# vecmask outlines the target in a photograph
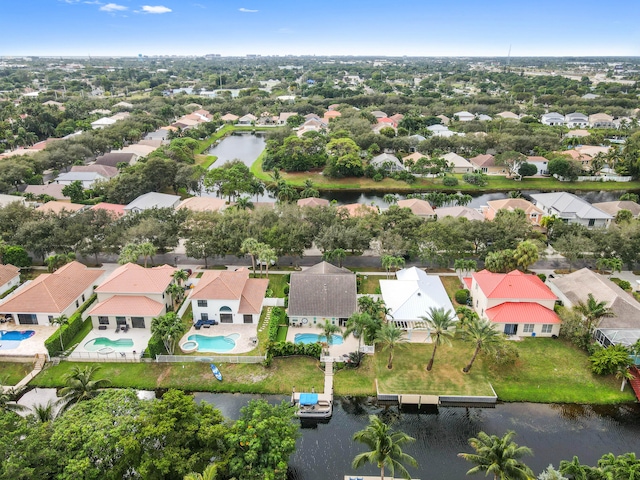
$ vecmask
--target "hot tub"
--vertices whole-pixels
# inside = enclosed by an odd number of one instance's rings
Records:
[[[180,346],[180,347],[183,352],[186,353],[192,353],[196,351],[197,351],[199,345],[198,344],[195,340],[189,340],[185,342]]]

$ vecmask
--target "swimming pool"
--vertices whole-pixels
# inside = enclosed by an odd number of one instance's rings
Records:
[[[31,336],[35,335],[35,331],[31,330],[21,331],[10,331],[2,330],[0,333],[0,341],[2,340],[17,341],[21,341],[31,337]]]
[[[99,337],[89,341],[84,344],[85,349],[90,352],[108,353],[119,352],[130,352],[135,342],[131,339],[122,338],[117,340],[112,340],[105,337]]]
[[[294,338],[294,343],[301,344],[307,344],[321,342],[326,342],[325,336],[312,333],[302,333],[300,334],[296,334]],[[343,342],[343,338],[341,335],[333,334],[332,337],[332,345],[341,345]]]
[[[29,338],[35,335],[35,331],[31,330],[19,331],[14,330],[12,331],[1,330],[0,333],[0,350],[10,350],[18,348],[20,345],[21,341]]]
[[[188,337],[188,340],[197,342],[198,346],[197,351],[202,352],[225,353],[231,351],[236,345],[236,341],[240,336],[240,334],[232,334],[225,336],[212,336],[214,337],[196,334]]]

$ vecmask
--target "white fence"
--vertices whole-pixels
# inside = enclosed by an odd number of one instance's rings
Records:
[[[123,352],[100,353],[96,352],[73,352],[65,357],[59,358],[63,360],[80,362],[83,361],[116,362],[133,362],[150,361],[150,359],[142,359],[141,353]]]
[[[263,306],[266,307],[284,307],[284,298],[283,298],[268,297],[264,299]]]
[[[266,356],[197,356],[165,355],[156,355],[156,362],[161,363],[184,363],[191,362],[214,363],[254,364],[265,361]]]

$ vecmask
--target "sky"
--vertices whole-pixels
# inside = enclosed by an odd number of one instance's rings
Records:
[[[471,56],[506,56],[511,48],[511,56],[640,56],[640,29],[636,27],[640,12],[640,0],[596,0],[458,0],[454,2],[439,0],[325,0],[319,1],[285,0],[3,0],[0,15],[0,56],[80,56],[201,55],[211,53],[232,56],[251,54],[270,55]]]

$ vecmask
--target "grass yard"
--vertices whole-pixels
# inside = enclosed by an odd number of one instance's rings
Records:
[[[7,386],[14,386],[28,374],[32,371],[34,366],[32,362],[23,363],[13,362],[0,362],[0,385]]]
[[[521,401],[551,403],[616,403],[636,400],[629,386],[624,392],[620,392],[620,381],[611,376],[607,377],[592,375],[587,354],[565,341],[545,338],[529,338],[518,343],[519,359],[514,366],[491,370],[485,361],[483,368],[502,401]]]
[[[293,386],[299,391],[310,391],[311,387],[322,388],[324,376],[317,360],[306,357],[276,358],[270,367],[266,368],[260,364],[217,364],[224,377],[224,382],[219,382],[213,377],[208,363],[161,363],[104,363],[96,374],[96,378],[109,378],[112,387],[152,390],[160,388],[176,388],[188,391],[196,391],[273,394],[290,394]],[[63,362],[58,365],[46,368],[30,384],[34,386],[45,388],[56,388],[64,385],[64,378],[73,366],[84,367],[91,363]]]
[[[213,155],[199,154],[195,155],[195,163],[196,165],[200,165],[204,168],[207,169],[217,161],[218,157]]]
[[[462,285],[458,277],[456,276],[439,276],[451,301],[455,309],[456,308],[462,305],[457,303],[455,299],[455,292],[458,290],[467,287]]]
[[[284,325],[285,326],[280,325],[277,331],[276,342],[285,342],[286,340],[287,335],[288,331],[288,326]]]
[[[380,285],[379,280],[386,278],[383,276],[379,276],[359,276],[361,280],[359,284],[357,294],[374,294],[379,293]]]
[[[285,296],[284,289],[287,284],[287,274],[273,274],[269,276],[269,284],[268,288],[273,292],[273,296],[279,298],[284,298]]]

